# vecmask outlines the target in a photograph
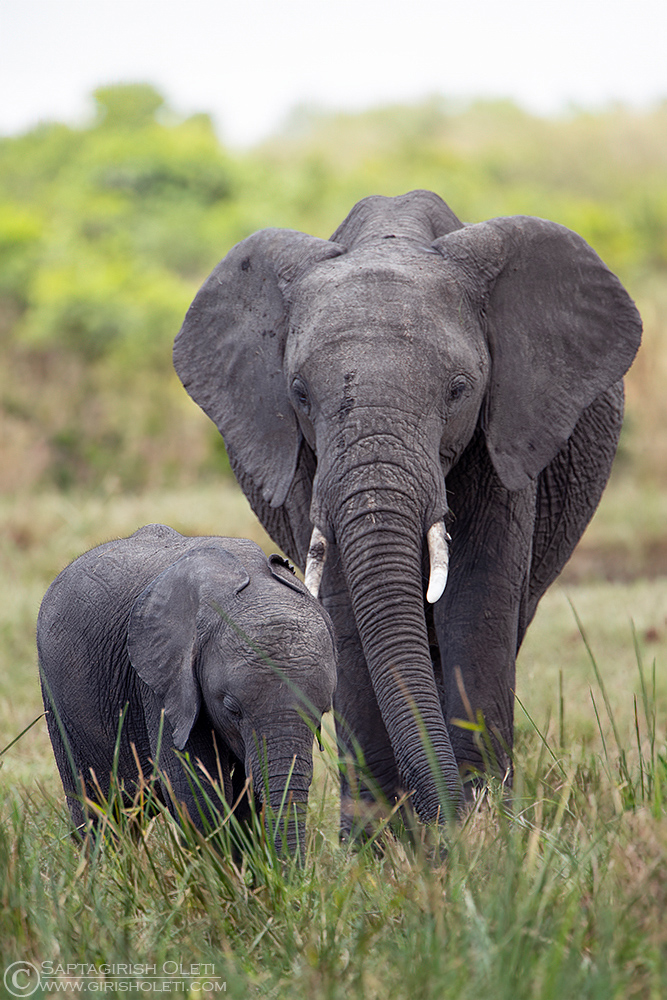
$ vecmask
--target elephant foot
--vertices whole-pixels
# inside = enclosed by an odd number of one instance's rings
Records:
[[[492,774],[482,770],[474,763],[468,761],[459,763],[463,792],[463,803],[461,817],[462,821],[469,814],[489,805],[493,802],[504,812],[511,812],[513,806],[512,789],[513,769],[508,766],[504,775]]]
[[[353,796],[349,794],[342,794],[341,798],[340,811],[340,839],[342,843],[355,842],[361,845],[372,840],[376,842],[383,835],[396,811],[387,801],[382,802],[370,797]]]

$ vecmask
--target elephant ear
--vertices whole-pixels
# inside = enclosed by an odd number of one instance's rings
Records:
[[[279,581],[302,595],[309,597],[309,592],[305,586],[298,578],[289,562],[278,554],[271,554],[268,558],[268,565],[272,576]]]
[[[311,604],[315,604],[328,630],[335,656],[337,641],[332,622],[324,607],[313,597],[304,584],[295,574],[294,569],[287,560],[277,554],[273,554],[268,557],[269,568],[273,577],[300,594]]]
[[[319,262],[339,255],[343,249],[330,242],[290,230],[266,229],[251,236],[234,247],[210,275],[194,299],[174,344],[174,367],[189,394],[216,424],[224,439],[232,466],[247,490],[248,477],[264,502],[275,508],[283,505],[295,475],[301,440],[300,428],[288,397],[282,366],[288,325],[288,317],[284,295],[292,281]]]
[[[630,366],[640,344],[642,327],[639,313],[621,283],[583,239],[563,226],[537,218],[516,216],[468,226],[436,241],[433,245],[449,263],[463,270],[469,292],[474,298],[481,284],[483,291],[479,305],[488,335],[492,367],[483,420],[488,450],[500,479],[509,490],[523,488],[547,466],[568,440],[583,411],[603,392],[622,378]]]
[[[183,750],[198,715],[201,701],[199,685],[195,673],[195,664],[205,623],[215,621],[216,609],[249,583],[248,573],[238,559],[224,549],[207,547],[190,551],[158,576],[139,596],[132,607],[128,627],[127,650],[132,665],[139,676],[155,694],[172,727],[174,746]]]

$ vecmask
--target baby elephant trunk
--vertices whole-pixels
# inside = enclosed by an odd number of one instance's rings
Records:
[[[283,857],[290,856],[303,862],[305,855],[306,816],[309,789],[312,777],[312,751],[313,733],[305,723],[301,723],[308,735],[269,737],[265,736],[257,754],[254,750],[250,756],[250,765],[255,790],[264,805],[264,819],[267,831],[273,838],[278,853]]]

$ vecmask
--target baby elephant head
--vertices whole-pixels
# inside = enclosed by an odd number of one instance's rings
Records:
[[[312,775],[312,734],[331,705],[335,683],[335,646],[329,618],[279,556],[265,557],[258,549],[249,572],[240,559],[215,545],[205,545],[187,553],[158,576],[134,602],[128,629],[128,657],[142,681],[152,690],[165,717],[164,744],[196,754],[197,740],[217,734],[227,801],[243,784],[237,773],[233,786],[230,773],[234,758],[253,782],[255,792],[275,816],[286,802],[293,819],[281,825],[281,847],[291,853],[304,847],[306,801]]]

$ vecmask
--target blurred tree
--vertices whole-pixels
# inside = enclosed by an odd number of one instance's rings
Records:
[[[27,304],[31,277],[37,261],[39,244],[42,234],[42,221],[38,213],[11,203],[0,205],[0,299],[11,300],[15,306],[24,308]]]
[[[652,338],[665,327],[665,299],[655,291],[664,286],[667,267],[667,103],[642,112],[615,107],[594,114],[574,109],[564,118],[538,118],[505,101],[454,102],[436,96],[412,106],[389,106],[358,113],[330,113],[310,107],[297,109],[280,133],[248,153],[230,155],[220,144],[208,114],[179,119],[152,85],[136,83],[101,87],[95,91],[96,118],[84,128],[48,123],[17,137],[0,138],[0,390],[0,461],[10,468],[27,449],[34,459],[22,464],[26,484],[46,477],[62,486],[113,481],[127,488],[208,473],[221,462],[215,433],[201,432],[207,423],[181,389],[171,368],[171,343],[199,283],[234,242],[265,226],[285,226],[328,237],[357,199],[373,193],[392,195],[423,186],[439,192],[463,220],[473,222],[499,215],[528,213],[554,219],[582,233],[639,298],[648,288]],[[644,391],[628,390],[635,413],[656,395],[655,369],[646,370]],[[653,431],[667,420],[657,402],[650,422]],[[642,419],[632,418],[633,435],[641,434]]]
[[[93,93],[97,108],[97,123],[104,128],[119,129],[132,129],[144,127],[155,119],[157,111],[165,107],[165,101],[162,95],[149,84],[145,83],[122,84],[97,88]]]

